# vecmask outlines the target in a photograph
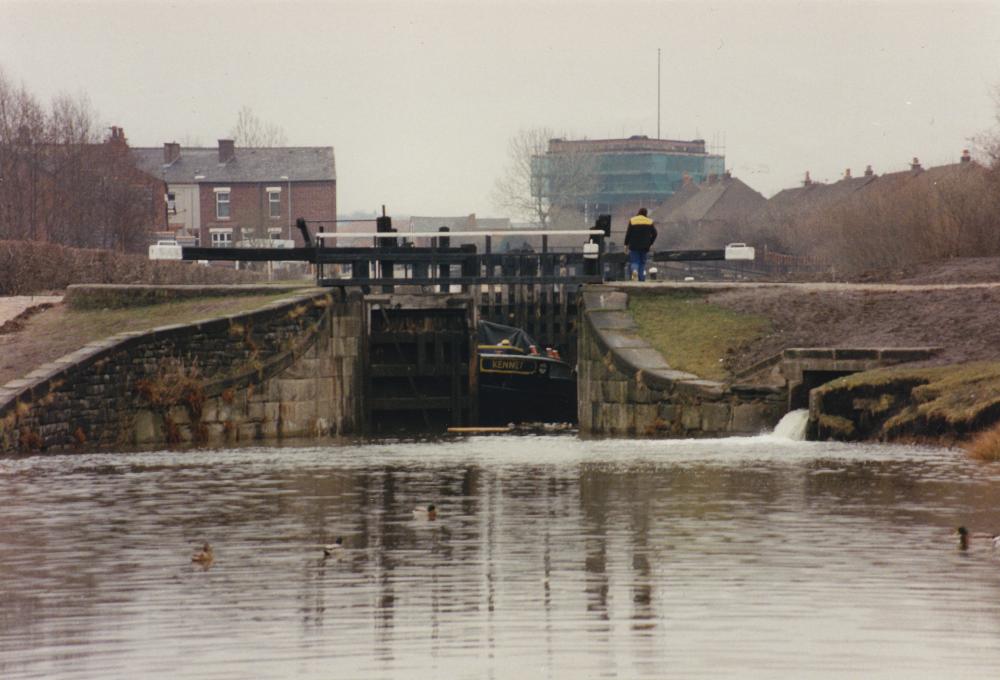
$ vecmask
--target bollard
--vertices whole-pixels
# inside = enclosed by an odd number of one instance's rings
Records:
[[[596,243],[587,243],[583,245],[583,272],[585,276],[597,276],[599,273],[599,252],[600,246]]]
[[[440,279],[447,280],[450,276],[450,263],[439,264],[438,273]],[[450,246],[450,237],[443,236],[436,239],[437,243],[438,250],[447,250]],[[438,292],[450,292],[450,285],[446,282],[439,285]],[[441,233],[446,233],[450,231],[450,227],[442,226],[437,230]]]

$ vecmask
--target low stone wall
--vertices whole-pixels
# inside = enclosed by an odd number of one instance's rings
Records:
[[[786,348],[781,354],[780,372],[787,382],[789,395],[789,410],[809,407],[811,389],[828,382],[836,376],[846,375],[904,363],[929,359],[941,351],[941,347],[865,348],[817,348]]]
[[[591,285],[584,290],[578,345],[578,412],[580,433],[592,435],[665,436],[678,437],[721,436],[739,434],[755,434],[773,427],[785,412],[787,396],[783,388],[732,385],[701,379],[695,375],[671,369],[660,354],[638,336],[636,323],[628,312],[627,293]]]
[[[191,443],[208,445],[356,432],[360,425],[362,310],[360,297],[336,302],[332,292],[313,289],[250,312],[186,325],[167,326],[140,333],[125,333],[89,345],[0,388],[0,453],[93,449],[148,448]]]

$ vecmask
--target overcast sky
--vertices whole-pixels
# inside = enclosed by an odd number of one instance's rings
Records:
[[[62,92],[87,94],[104,122],[122,126],[133,146],[159,146],[166,141],[197,141],[209,147],[229,134],[242,104],[286,130],[289,145],[335,147],[340,211],[371,210],[384,203],[392,214],[500,216],[491,200],[492,186],[506,163],[507,142],[519,129],[545,126],[569,137],[603,138],[657,133],[657,47],[662,49],[660,137],[724,142],[727,168],[766,196],[798,183],[807,169],[815,180],[836,180],[849,166],[857,175],[870,163],[877,173],[903,169],[915,155],[927,166],[955,162],[971,137],[995,125],[993,92],[1000,82],[1000,2],[711,1],[694,2],[451,0],[444,2],[335,1],[307,3],[225,1],[171,2],[72,2],[0,0],[0,68],[43,100]]]

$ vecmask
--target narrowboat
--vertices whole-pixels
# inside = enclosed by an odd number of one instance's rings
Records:
[[[479,418],[482,425],[497,425],[526,422],[577,422],[576,375],[572,367],[559,356],[558,352],[550,348],[540,349],[538,344],[522,329],[480,320],[478,327],[478,374]]]

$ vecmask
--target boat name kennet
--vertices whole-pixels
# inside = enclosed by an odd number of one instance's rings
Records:
[[[494,359],[492,363],[493,364],[492,368],[499,370],[521,370],[523,362],[517,359]]]
[[[535,367],[534,362],[520,358],[494,357],[481,357],[480,366],[481,371],[489,373],[500,373],[524,375],[531,375],[535,373]]]

